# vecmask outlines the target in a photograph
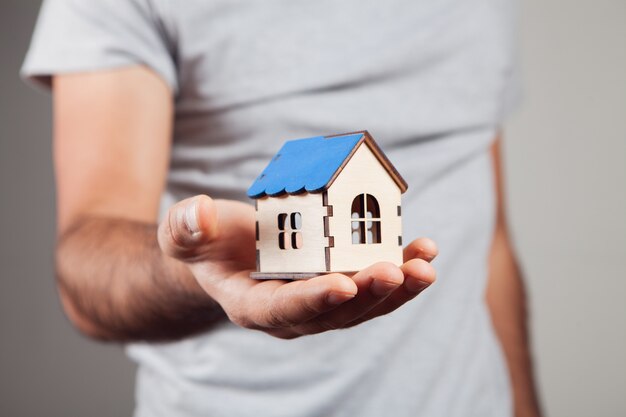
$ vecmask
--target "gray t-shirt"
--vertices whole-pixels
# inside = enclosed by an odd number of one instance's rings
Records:
[[[245,191],[285,139],[369,129],[410,186],[403,198],[404,242],[425,235],[434,238],[440,246],[437,283],[419,297],[393,313],[353,328],[287,341],[225,323],[205,334],[169,344],[133,344],[127,351],[138,364],[136,416],[447,416],[510,416],[511,400],[505,366],[484,300],[488,254],[494,219],[493,181],[488,150],[499,124],[514,100],[512,45],[512,6],[508,0],[387,1],[363,0],[328,1],[254,0],[45,0],[23,71],[24,76],[49,85],[49,74],[91,71],[140,64],[149,67],[165,80],[177,98],[171,165],[162,209],[178,200],[199,193],[246,201]]]

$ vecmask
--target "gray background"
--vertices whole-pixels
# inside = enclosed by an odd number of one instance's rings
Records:
[[[626,416],[626,161],[626,3],[622,0],[551,1],[531,0],[523,3],[521,37],[525,103],[506,126],[505,155],[510,218],[518,251],[526,273],[531,297],[533,341],[539,382],[546,410],[553,416]],[[17,78],[39,5],[37,0],[1,0],[0,5],[0,380],[0,416],[128,416],[132,411],[134,368],[118,346],[97,344],[80,337],[64,319],[54,292],[52,252],[54,235],[54,198],[51,159],[50,98],[25,86]]]

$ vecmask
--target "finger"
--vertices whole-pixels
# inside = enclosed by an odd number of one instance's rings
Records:
[[[287,328],[303,323],[354,298],[358,291],[357,286],[351,278],[345,275],[335,273],[317,277],[307,280],[288,282],[274,280],[262,282],[252,287],[241,301],[246,306],[244,310],[247,317],[248,325],[260,329],[272,328],[276,329]]]
[[[436,278],[436,271],[432,265],[423,259],[411,259],[399,268],[403,271],[405,277],[404,284],[393,292],[385,301],[377,306],[365,315],[350,324],[352,326],[358,324],[376,317],[384,315],[394,311],[417,296],[435,282]]]
[[[294,327],[294,331],[303,334],[312,334],[340,328],[362,316],[380,303],[404,282],[404,276],[400,268],[390,263],[382,262],[373,265],[355,274],[353,279],[358,288],[358,294],[353,300],[333,310],[318,316],[306,323]]]
[[[430,263],[438,254],[438,248],[435,242],[428,238],[418,238],[413,241],[408,245],[404,249],[403,254],[404,262],[411,260],[409,259],[419,258],[424,260]]]
[[[198,195],[181,201],[170,208],[166,216],[159,226],[158,231],[158,241],[163,253],[182,260],[189,260],[200,254],[202,247],[214,239],[217,233],[217,211],[214,201],[206,195]]]

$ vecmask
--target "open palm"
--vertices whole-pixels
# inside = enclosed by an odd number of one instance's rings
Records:
[[[222,307],[231,321],[245,328],[261,330],[278,337],[289,338],[352,326],[395,310],[415,297],[435,281],[435,270],[429,263],[437,254],[437,247],[431,239],[423,238],[411,242],[404,250],[404,265],[398,266],[385,262],[376,263],[350,276],[338,273],[331,273],[306,280],[293,281],[281,280],[253,280],[249,275],[255,268],[255,214],[252,206],[239,202],[227,200],[214,200],[206,196],[197,196],[180,202],[173,206],[159,228],[159,242],[164,252],[188,264],[200,286]]]

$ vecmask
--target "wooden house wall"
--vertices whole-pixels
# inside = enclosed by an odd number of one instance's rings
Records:
[[[402,247],[399,243],[399,237],[402,233],[401,217],[398,211],[398,207],[401,203],[401,191],[367,145],[362,144],[351,158],[327,191],[327,204],[331,205],[333,214],[329,219],[329,232],[332,237],[334,247],[330,247],[330,270],[335,271],[355,271],[379,261],[388,261],[400,266],[402,262]],[[352,201],[358,195],[363,193],[373,195],[379,203],[381,216],[381,244],[352,244],[351,215]]]
[[[324,222],[323,217],[327,214],[327,210],[322,203],[322,193],[315,194],[289,195],[277,197],[264,197],[257,200],[257,218],[259,230],[257,245],[260,272],[326,272],[325,249],[328,244],[328,238],[324,237]],[[302,217],[302,225],[300,231],[302,235],[302,247],[298,249],[291,249],[288,244],[287,249],[280,249],[278,239],[280,231],[278,227],[278,213],[289,213],[299,212]],[[285,233],[292,233],[291,228],[286,228]]]

